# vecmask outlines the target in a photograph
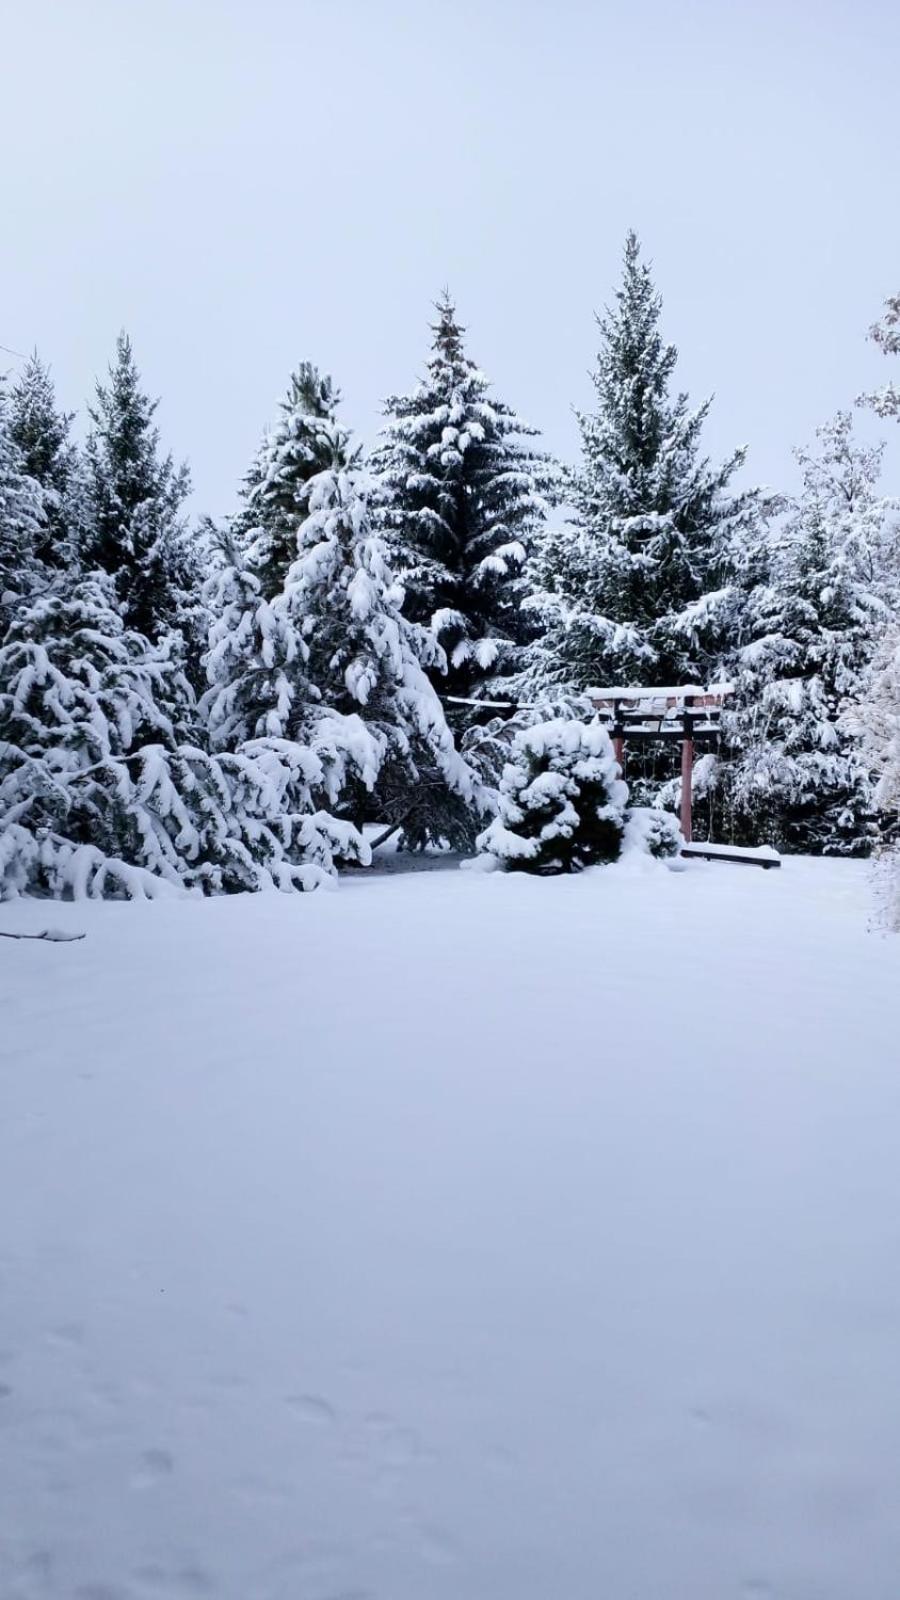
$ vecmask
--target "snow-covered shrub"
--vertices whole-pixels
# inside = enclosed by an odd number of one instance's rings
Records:
[[[658,859],[673,858],[679,854],[683,841],[678,820],[672,813],[651,807],[634,807],[627,810],[623,844],[623,850],[646,853]]]
[[[554,719],[517,732],[513,742],[511,759],[504,769],[500,783],[498,815],[477,840],[479,850],[500,862],[506,869],[548,874],[577,871],[591,864],[615,860],[621,852],[628,789],[620,777],[609,735],[597,720],[587,725],[576,721]]]

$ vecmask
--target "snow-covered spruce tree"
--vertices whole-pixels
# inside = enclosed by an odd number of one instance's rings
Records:
[[[326,703],[310,675],[308,646],[284,592],[270,602],[229,534],[223,537],[224,563],[207,587],[207,601],[212,617],[205,667],[209,686],[200,703],[201,716],[212,750],[261,764],[279,792],[278,810],[296,816],[315,811],[334,858],[361,861],[366,855],[360,836],[329,813],[345,802],[348,789],[357,784],[373,787],[382,754],[377,740],[357,715],[347,715]]]
[[[280,417],[266,436],[242,486],[242,506],[233,526],[234,536],[259,583],[262,596],[270,602],[283,589],[286,574],[297,553],[297,529],[308,513],[311,483],[319,473],[327,470],[338,471],[350,465],[353,457],[349,432],[336,418],[340,395],[329,376],[321,374],[311,363],[302,363],[292,375],[286,397],[280,403]]]
[[[59,411],[50,370],[34,352],[11,386],[9,410],[10,432],[21,453],[24,469],[41,487],[44,517],[43,530],[34,547],[37,559],[49,574],[60,571],[72,572],[77,565],[85,518],[84,487],[78,452],[69,435],[74,414]]]
[[[754,554],[768,502],[757,490],[737,492],[729,487],[746,454],[740,449],[716,468],[701,454],[701,435],[711,402],[691,410],[686,395],[669,392],[678,352],[660,334],[661,302],[633,231],[626,240],[623,278],[612,310],[598,320],[601,340],[594,379],[596,410],[578,415],[582,447],[581,466],[568,477],[568,495],[575,517],[541,539],[530,567],[528,606],[541,628],[520,687],[527,693],[556,686],[578,691],[592,685],[706,683],[717,676],[743,594],[756,579]]]
[[[109,888],[121,862],[120,888],[126,886],[130,866],[142,866],[128,846],[129,801],[133,783],[126,759],[143,745],[161,741],[173,748],[182,712],[187,713],[191,695],[170,658],[124,627],[109,576],[96,575],[63,591],[46,593],[20,605],[0,650],[0,823],[5,871],[0,888],[63,893],[90,885],[98,873]]]
[[[500,786],[498,815],[478,838],[478,850],[509,869],[546,875],[578,871],[590,865],[615,860],[621,854],[628,789],[620,777],[609,735],[597,720],[589,724],[570,719],[553,719],[519,731],[514,740],[511,760],[504,770]]]
[[[428,630],[408,619],[402,612],[404,593],[391,571],[384,541],[371,522],[366,478],[356,471],[322,472],[310,485],[309,514],[297,534],[298,555],[288,574],[283,595],[273,603],[273,612],[289,618],[301,636],[307,675],[316,701],[306,711],[307,725],[321,717],[315,703],[346,723],[362,725],[369,741],[357,763],[357,776],[343,797],[350,814],[361,819],[369,813],[401,826],[406,842],[416,847],[433,838],[470,846],[476,830],[475,818],[488,801],[471,768],[457,752],[442,706],[426,672],[440,665],[441,649]],[[373,771],[372,746],[377,753]]]
[[[174,628],[186,637],[192,666],[206,631],[206,620],[199,602],[200,552],[190,536],[182,510],[190,485],[187,466],[175,467],[172,455],[161,455],[159,430],[153,421],[158,404],[143,392],[130,341],[123,332],[119,337],[107,385],[97,384],[85,457],[89,525],[85,541],[85,567],[99,567],[114,577],[126,624],[156,642]]]
[[[212,618],[204,663],[208,685],[201,701],[201,710],[213,749],[228,750],[256,737],[284,737],[291,730],[297,690],[305,684],[305,646],[289,615],[263,596],[260,579],[245,560],[228,529],[220,534],[223,562],[206,586],[206,601]]]
[[[244,889],[314,887],[333,875],[335,854],[364,859],[365,847],[353,829],[318,809],[314,796],[327,785],[322,763],[315,751],[291,741],[252,740],[234,752],[211,754],[198,742],[193,694],[180,665],[175,634],[156,646],[125,626],[109,574],[94,574],[65,592],[50,592],[20,609],[0,651],[0,896],[20,891],[81,895],[157,894],[166,885],[212,893]]]
[[[868,760],[847,728],[845,712],[868,697],[871,662],[895,609],[900,591],[895,504],[877,493],[883,446],[866,446],[854,440],[850,413],[840,413],[817,432],[818,449],[797,451],[804,484],[781,527],[771,535],[771,576],[752,596],[750,639],[735,653],[732,670],[737,686],[736,709],[725,717],[727,759],[719,771],[726,825],[734,836],[806,853],[867,855],[877,834]]]
[[[47,532],[43,498],[39,484],[28,474],[22,452],[11,431],[9,397],[0,379],[0,641],[18,606],[43,586],[43,572],[38,553]]]
[[[536,435],[507,404],[493,395],[488,380],[467,355],[453,303],[446,293],[438,304],[433,346],[424,381],[410,394],[386,401],[387,424],[372,463],[379,485],[379,524],[387,539],[390,560],[406,592],[406,610],[411,620],[432,628],[449,662],[446,678],[431,670],[440,693],[467,697],[502,691],[500,681],[517,667],[524,634],[522,570],[555,489],[555,475],[547,459],[530,443]]]

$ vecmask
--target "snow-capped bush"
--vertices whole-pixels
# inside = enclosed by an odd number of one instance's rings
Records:
[[[679,854],[683,840],[677,818],[670,812],[650,807],[633,807],[627,811],[622,850],[646,853],[658,859],[673,858]]]
[[[620,776],[609,735],[597,720],[590,724],[554,719],[521,731],[514,737],[511,760],[504,769],[499,789],[499,814],[477,840],[479,851],[499,861],[507,869],[549,874],[577,871],[592,864],[616,860],[621,852],[628,790]]]

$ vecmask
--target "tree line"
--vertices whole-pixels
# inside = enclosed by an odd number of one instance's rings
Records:
[[[592,408],[578,415],[579,461],[561,466],[473,362],[451,298],[439,300],[425,372],[407,394],[389,397],[376,447],[365,454],[347,426],[332,377],[301,363],[238,489],[236,512],[219,525],[186,518],[189,472],[166,452],[127,337],[120,336],[107,379],[97,385],[82,446],[38,356],[0,387],[0,892],[151,894],[167,883],[209,893],[262,887],[311,888],[368,859],[367,822],[394,828],[411,848],[437,840],[464,849],[502,813],[503,770],[516,739],[545,722],[590,721],[591,686],[734,683],[719,750],[695,768],[695,816],[717,837],[815,853],[865,854],[890,834],[900,791],[900,664],[894,632],[900,581],[897,504],[881,492],[882,449],[856,439],[850,407],[822,426],[812,447],[798,451],[803,486],[791,497],[739,484],[744,450],[714,464],[703,451],[709,401],[695,407],[675,385],[676,349],[663,338],[661,300],[635,234],[628,235],[618,289],[599,322]],[[628,785],[641,803],[673,808],[679,780],[664,751],[629,761]],[[888,356],[900,353],[896,299],[874,333]],[[869,401],[883,417],[900,415],[897,392],[890,384]],[[575,747],[559,725],[552,741],[571,764]]]

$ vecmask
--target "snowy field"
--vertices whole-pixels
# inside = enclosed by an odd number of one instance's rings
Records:
[[[350,877],[336,894],[130,905],[2,905],[0,928],[83,927],[88,938],[72,945],[0,941],[3,1065],[0,1128],[0,1596],[6,1600],[872,1600],[900,1594],[900,941],[868,933],[868,873],[858,864],[788,861],[780,873],[698,863],[679,873],[636,860],[578,878],[543,881],[446,871]]]

